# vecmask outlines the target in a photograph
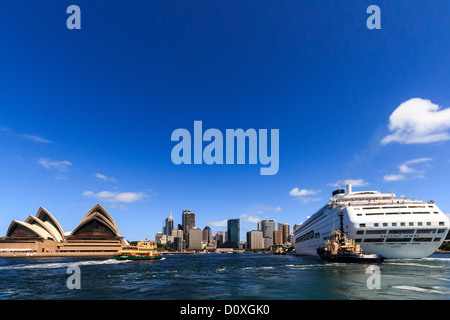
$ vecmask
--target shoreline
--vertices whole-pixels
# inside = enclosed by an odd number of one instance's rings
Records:
[[[30,258],[53,257],[55,258],[60,257],[80,257],[103,258],[108,258],[108,257],[112,258],[117,252],[37,252],[39,253],[33,252],[0,252],[0,258]],[[165,255],[196,254],[201,254],[203,253],[187,252],[172,252],[161,252]],[[432,254],[450,254],[450,251],[437,251]]]
[[[111,257],[111,258],[117,254],[117,252],[0,252],[0,258],[29,258],[52,257],[95,257],[99,258],[104,257]],[[196,254],[193,252],[161,252],[165,255],[180,254]]]

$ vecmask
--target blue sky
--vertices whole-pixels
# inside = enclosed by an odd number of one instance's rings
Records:
[[[236,1],[97,1],[20,1],[0,3],[0,192],[1,196],[0,235],[5,235],[12,219],[23,220],[43,206],[57,218],[65,232],[72,230],[93,205],[100,203],[112,214],[122,235],[131,241],[151,237],[162,228],[163,220],[172,212],[176,224],[181,223],[181,210],[188,207],[196,213],[197,227],[208,225],[215,231],[225,230],[223,220],[241,217],[241,240],[247,231],[255,229],[257,219],[273,219],[293,225],[302,221],[326,202],[337,185],[345,186],[345,180],[353,180],[354,190],[379,190],[413,198],[434,199],[444,213],[450,213],[449,185],[450,177],[450,29],[448,1]],[[171,133],[178,128],[192,130],[195,120],[202,121],[204,129],[280,129],[279,172],[271,176],[259,175],[260,165],[174,165],[171,160]],[[68,30],[66,9],[71,3],[81,7],[81,30]],[[381,8],[381,30],[368,30],[366,8],[373,3]]]

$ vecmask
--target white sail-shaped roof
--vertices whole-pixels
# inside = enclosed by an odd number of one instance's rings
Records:
[[[108,212],[99,204],[97,204],[89,210],[82,219],[76,228],[72,231],[71,236],[76,235],[78,231],[89,223],[95,220],[99,222],[108,228],[115,236],[120,237],[120,234],[117,226],[115,222]]]
[[[43,228],[38,225],[20,221],[14,220],[13,220],[10,225],[7,232],[7,237],[10,237],[15,235],[14,230],[15,232],[17,228],[23,228],[28,232],[35,235],[37,237],[45,239],[52,239],[54,240],[53,236],[47,231]],[[27,237],[25,236],[19,235],[19,237]]]
[[[36,225],[42,228],[50,234],[55,241],[59,242],[63,242],[64,238],[63,237],[54,225],[47,221],[43,221],[36,217],[30,215],[25,221],[25,222],[30,224],[32,225]]]
[[[55,240],[61,242],[64,240],[64,232],[57,220],[51,215],[49,211],[42,207],[40,207],[35,217],[44,222],[48,229],[52,230],[52,231],[55,235]]]

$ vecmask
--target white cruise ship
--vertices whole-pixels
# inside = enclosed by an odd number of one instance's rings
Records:
[[[294,246],[296,254],[303,255],[317,255],[316,249],[322,246],[333,230],[339,229],[339,214],[341,210],[344,215],[344,231],[349,239],[354,239],[356,243],[360,245],[364,253],[377,254],[389,259],[400,258],[421,258],[429,256],[436,251],[444,240],[448,232],[450,223],[448,218],[437,206],[433,201],[425,201],[414,199],[398,198],[392,193],[381,193],[377,191],[366,191],[352,192],[351,185],[347,185],[346,190],[340,189],[333,192],[330,201],[317,212],[309,217],[294,230]]]

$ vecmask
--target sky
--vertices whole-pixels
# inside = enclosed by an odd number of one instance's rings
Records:
[[[448,1],[308,1],[202,0],[70,1],[19,1],[0,1],[0,202],[0,236],[4,236],[12,220],[24,220],[43,206],[58,220],[65,232],[73,230],[88,210],[98,202],[105,207],[117,223],[120,233],[128,240],[154,239],[156,232],[161,232],[164,220],[171,212],[177,225],[181,222],[182,209],[188,208],[196,213],[196,226],[202,229],[208,224],[214,232],[226,230],[226,219],[241,218],[241,240],[245,241],[245,231],[255,230],[258,220],[269,219],[294,225],[312,214],[329,200],[332,191],[352,181],[354,191],[373,190],[435,201],[444,213],[450,214],[450,26]],[[217,129],[225,136],[226,129],[279,129],[279,170],[274,175],[260,175],[261,164],[223,164],[175,164],[170,157],[177,142],[170,139],[173,131],[182,127],[194,135],[194,121],[202,121],[203,131]],[[80,29],[67,29],[67,6],[77,4],[81,11]],[[369,29],[365,23],[371,15],[365,11],[372,3],[380,7],[381,29]]]

